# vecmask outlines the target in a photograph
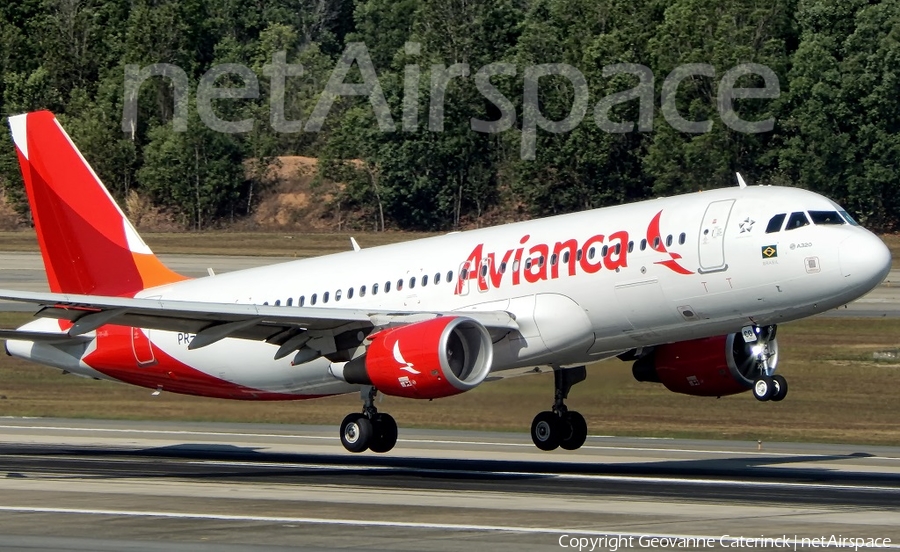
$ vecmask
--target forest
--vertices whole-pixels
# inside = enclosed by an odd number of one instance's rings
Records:
[[[896,185],[900,154],[900,1],[858,0],[17,0],[0,4],[0,116],[41,109],[52,110],[115,197],[122,202],[139,198],[171,214],[183,230],[224,227],[247,218],[270,189],[281,156],[307,156],[319,160],[315,189],[330,209],[341,213],[343,228],[444,231],[582,210],[661,196],[735,185],[736,170],[752,184],[799,186],[834,198],[871,229],[888,232],[900,227],[900,188]],[[10,133],[0,132],[0,196],[28,224],[28,207]],[[764,125],[751,132],[735,128],[734,117]],[[724,88],[735,88],[730,111],[721,110]],[[739,72],[733,69],[749,66],[769,71]],[[696,130],[673,123],[676,116]]]

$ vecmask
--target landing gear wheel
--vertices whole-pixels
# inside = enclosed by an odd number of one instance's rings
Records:
[[[772,401],[779,401],[783,400],[786,396],[788,391],[788,385],[786,380],[782,375],[776,375],[772,377],[774,389],[771,398]]]
[[[534,443],[540,450],[547,451],[555,450],[560,444],[562,428],[562,422],[560,418],[556,413],[549,411],[544,411],[535,416],[531,428],[531,436]]]
[[[566,450],[575,450],[579,448],[584,444],[587,434],[587,425],[585,419],[580,413],[573,411],[568,411],[563,415],[561,423],[569,429],[568,435],[561,440],[559,446]]]
[[[393,417],[385,413],[377,413],[372,421],[373,431],[372,439],[369,444],[369,448],[372,452],[379,453],[385,453],[391,450],[396,444],[398,435],[398,427],[396,422]]]
[[[754,397],[758,400],[763,402],[772,399],[775,389],[775,385],[772,378],[766,376],[758,379],[754,382],[753,389]]]
[[[359,453],[363,452],[368,449],[374,433],[372,423],[366,415],[359,413],[355,413],[347,415],[341,424],[340,433],[342,445],[350,452]]]

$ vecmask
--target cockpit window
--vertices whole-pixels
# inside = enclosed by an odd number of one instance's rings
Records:
[[[836,211],[809,211],[809,215],[812,220],[813,224],[820,225],[840,225],[844,224],[844,221]]]
[[[784,221],[786,217],[785,213],[775,215],[771,218],[766,229],[766,233],[775,233],[781,230]]]
[[[786,227],[787,231],[799,228],[810,224],[808,218],[804,212],[795,212],[791,214]]]
[[[840,211],[840,215],[850,224],[854,226],[859,226],[859,223],[846,211]]]

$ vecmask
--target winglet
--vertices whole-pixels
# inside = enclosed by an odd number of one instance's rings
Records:
[[[741,172],[737,172],[736,175],[738,184],[741,189],[748,187],[744,179],[740,173]]]
[[[353,248],[353,250],[357,252],[361,250],[361,248],[357,242],[354,237],[350,237],[351,244]]]
[[[10,117],[9,122],[51,291],[56,292],[116,296],[131,296],[141,290],[186,279],[163,265],[141,238],[51,112],[40,111]]]

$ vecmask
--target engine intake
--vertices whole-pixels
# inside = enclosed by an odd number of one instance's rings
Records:
[[[433,319],[381,331],[373,335],[366,354],[331,370],[336,377],[352,384],[372,385],[385,394],[410,398],[432,399],[450,396],[472,389],[484,381],[491,369],[493,350],[489,332],[479,323],[466,317],[440,317]]]

